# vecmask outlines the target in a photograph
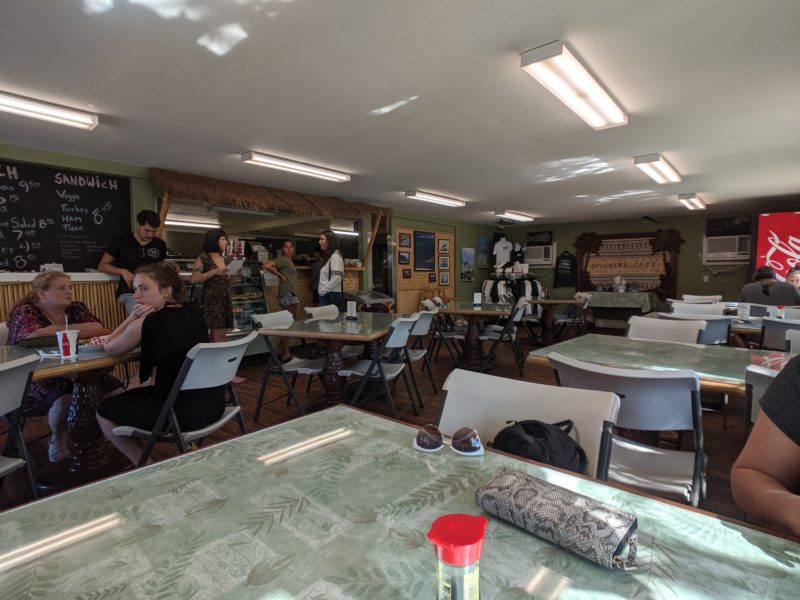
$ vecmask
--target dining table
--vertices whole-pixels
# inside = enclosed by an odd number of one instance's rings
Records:
[[[481,333],[480,326],[482,321],[486,319],[497,319],[503,317],[511,317],[513,305],[504,303],[485,303],[475,304],[469,301],[461,301],[453,300],[438,308],[440,314],[461,317],[467,322],[467,329],[465,333],[464,354],[460,367],[479,371],[483,366],[485,354],[479,337]]]
[[[745,396],[745,371],[747,366],[754,365],[779,370],[795,355],[784,352],[714,345],[690,344],[637,339],[592,333],[532,351],[526,360],[532,364],[549,366],[548,355],[555,353],[574,359],[606,366],[625,368],[665,370],[692,370],[698,374],[702,390]]]
[[[117,473],[130,464],[119,452],[105,449],[104,438],[96,419],[96,408],[101,398],[100,383],[101,377],[115,366],[139,359],[139,349],[114,357],[99,347],[79,344],[77,355],[72,359],[63,359],[57,356],[57,347],[27,348],[19,346],[0,346],[0,362],[6,362],[37,353],[43,357],[35,365],[31,380],[36,381],[57,377],[64,377],[72,380],[72,396],[67,415],[67,430],[70,438],[72,455],[70,459],[47,465],[37,471],[35,479],[38,491],[44,494],[60,491]]]
[[[540,305],[542,308],[542,312],[539,318],[541,325],[541,340],[544,345],[549,345],[554,342],[555,330],[555,315],[553,309],[558,306],[566,306],[569,308],[576,306],[583,305],[586,301],[582,299],[570,298],[536,298],[528,300],[530,304]],[[583,315],[578,315],[577,318],[583,319]]]
[[[267,328],[262,326],[258,331],[264,338],[270,352],[274,355],[275,351],[271,338],[283,338],[314,341],[326,346],[325,363],[321,378],[328,402],[337,403],[346,400],[346,378],[338,374],[344,367],[341,351],[345,344],[373,344],[385,336],[388,332],[391,324],[399,315],[383,312],[363,312],[357,312],[355,318],[348,319],[346,312],[334,317],[321,317],[295,321]]]
[[[0,587],[4,598],[226,599],[329,600],[417,599],[434,597],[437,564],[432,543],[425,537],[435,519],[446,514],[484,515],[488,518],[479,569],[480,596],[483,600],[617,598],[679,599],[736,598],[796,599],[800,568],[798,540],[699,510],[655,498],[488,449],[483,456],[462,456],[445,447],[440,452],[421,452],[411,447],[418,430],[406,424],[341,405],[6,511],[0,519]],[[604,568],[481,510],[475,503],[475,491],[502,469],[512,468],[634,515],[637,519],[638,565],[630,570]]]

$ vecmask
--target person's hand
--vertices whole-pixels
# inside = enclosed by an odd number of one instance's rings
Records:
[[[227,276],[228,272],[226,268],[217,268],[208,272],[212,274],[212,276]]]
[[[136,318],[143,318],[148,315],[154,312],[155,310],[153,306],[145,304],[136,304],[134,309],[132,313]]]
[[[97,336],[90,339],[85,345],[100,347],[104,346],[107,340],[107,336]]]
[[[128,270],[126,269],[122,269],[122,273],[120,275],[129,287],[133,287],[134,274]]]

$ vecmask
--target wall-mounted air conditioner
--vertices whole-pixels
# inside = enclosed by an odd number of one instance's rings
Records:
[[[524,249],[524,259],[526,264],[537,266],[553,266],[556,252],[555,243],[550,245],[536,246],[526,246]]]
[[[751,235],[737,235],[735,236],[704,236],[702,262],[703,264],[726,263],[736,262],[745,263],[750,261],[750,253]]]

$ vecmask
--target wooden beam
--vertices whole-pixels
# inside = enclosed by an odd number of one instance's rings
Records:
[[[373,226],[370,239],[362,262],[362,266],[366,268],[366,266],[371,255],[372,247],[376,237],[381,221],[383,215],[382,212],[377,212],[377,218]]]
[[[165,192],[162,197],[162,201],[161,206],[159,213],[161,223],[156,232],[156,236],[161,238],[168,212],[170,204],[169,193]]]

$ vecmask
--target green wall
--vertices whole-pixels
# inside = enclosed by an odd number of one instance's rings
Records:
[[[53,152],[6,144],[0,142],[0,160],[6,160],[32,163],[77,170],[95,172],[131,178],[131,224],[138,211],[145,209],[155,209],[154,196],[160,193],[147,177],[146,168],[137,166],[86,157]]]
[[[565,250],[575,253],[574,241],[581,233],[614,234],[650,232],[660,229],[677,229],[685,241],[681,246],[678,263],[677,296],[687,293],[700,295],[721,294],[725,300],[737,300],[742,286],[746,283],[749,266],[745,264],[704,266],[701,261],[702,245],[706,222],[706,215],[693,215],[683,217],[658,217],[662,224],[648,224],[639,219],[616,220],[529,226],[524,225],[508,226],[503,230],[510,241],[525,244],[527,231],[553,231],[553,238],[557,245],[556,256]],[[547,267],[534,270],[545,286],[552,289],[554,297],[570,297],[576,291],[572,288],[552,288],[554,268]],[[703,281],[704,276],[708,278],[707,282]]]

